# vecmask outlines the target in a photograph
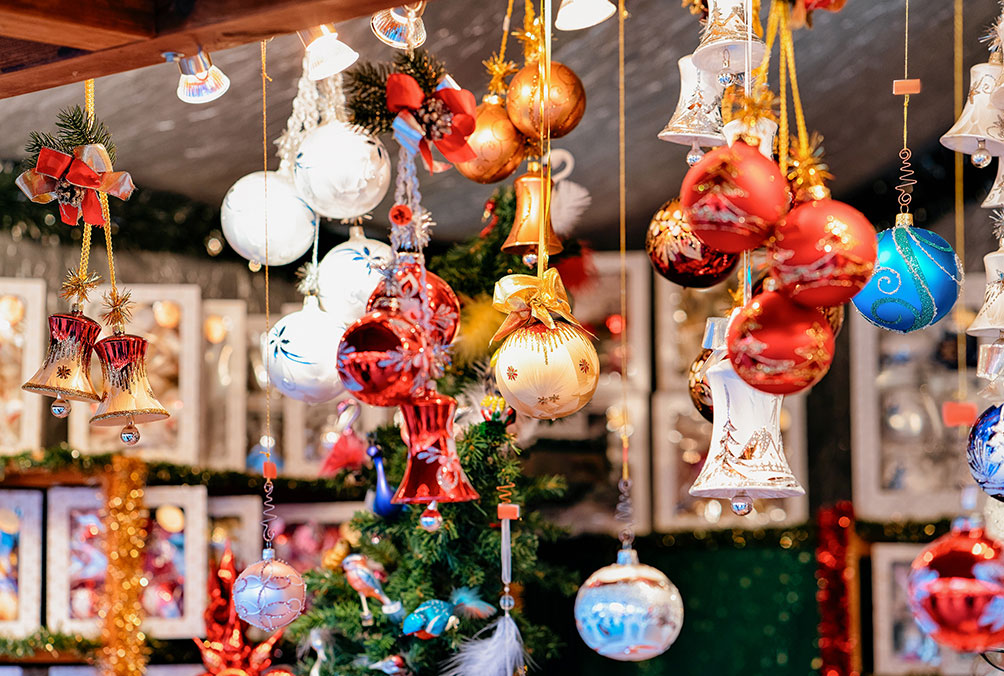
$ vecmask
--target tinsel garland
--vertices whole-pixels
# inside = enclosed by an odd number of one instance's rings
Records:
[[[108,565],[99,613],[102,622],[101,635],[101,648],[98,654],[98,663],[102,676],[143,676],[150,652],[141,626],[145,615],[142,602],[144,553],[147,533],[146,523],[148,514],[143,501],[146,472],[145,464],[137,458],[117,455],[112,458],[110,472],[106,474],[103,488],[105,504],[102,514],[104,527],[104,550],[108,560]]]
[[[820,656],[823,664],[818,672],[830,676],[858,676],[861,670],[860,659],[860,643],[859,576],[857,572],[857,552],[854,543],[856,537],[852,503],[843,500],[834,506],[821,509],[817,518],[819,532],[816,552],[818,589],[817,596],[820,618],[818,627]]]
[[[16,638],[0,635],[0,660],[11,659],[18,662],[33,661],[41,661],[54,662],[72,660],[87,660],[99,647],[99,643],[78,634],[73,635],[49,632],[46,628],[41,628],[29,636]]]

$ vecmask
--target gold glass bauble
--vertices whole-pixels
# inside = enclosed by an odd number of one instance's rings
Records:
[[[518,131],[510,119],[499,97],[495,96],[486,96],[481,104],[477,107],[475,115],[475,129],[466,142],[474,150],[476,157],[471,160],[455,164],[458,171],[467,178],[476,182],[485,184],[492,183],[505,179],[514,173],[524,158],[526,151],[525,137]]]
[[[585,89],[580,79],[568,66],[552,61],[547,110],[550,126],[550,138],[559,138],[571,132],[583,118],[586,105]],[[539,91],[538,64],[534,63],[525,66],[513,76],[506,98],[506,108],[509,118],[519,131],[531,138],[539,138],[541,131],[541,119]]]

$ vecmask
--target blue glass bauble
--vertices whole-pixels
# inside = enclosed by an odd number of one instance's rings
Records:
[[[1002,405],[997,405],[989,408],[982,413],[972,428],[969,437],[967,453],[969,466],[973,478],[989,496],[1004,501],[1004,427],[1001,420]]]
[[[866,320],[881,328],[906,333],[925,328],[939,321],[949,313],[957,300],[961,275],[959,262],[953,249],[943,238],[930,231],[905,225],[898,225],[878,234],[878,252],[874,273],[870,281],[851,301]]]

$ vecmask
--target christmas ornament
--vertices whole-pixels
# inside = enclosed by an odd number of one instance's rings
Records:
[[[484,619],[494,614],[496,608],[481,600],[476,590],[464,587],[453,590],[449,601],[433,600],[424,602],[405,618],[403,624],[403,634],[425,640],[439,637],[445,632],[455,628],[459,623],[458,615],[470,619]]]
[[[955,518],[951,532],[932,543],[914,560],[908,580],[908,598],[910,609],[921,630],[940,644],[958,652],[981,652],[1000,645],[1004,640],[1004,622],[1000,621],[1004,598],[1004,568],[1001,564],[1002,545],[984,534],[981,516]]]
[[[282,317],[270,330],[266,342],[262,346],[263,360],[269,370],[271,383],[283,394],[297,400],[313,404],[330,401],[344,390],[338,377],[336,360],[331,358],[331,346],[342,337],[343,326],[339,319],[321,310],[317,296],[309,295],[304,298],[302,309]]]
[[[428,504],[430,505],[419,515],[419,527],[427,533],[433,533],[438,531],[443,525],[443,519],[442,515],[438,510],[438,503],[434,501]]]
[[[551,140],[566,135],[576,127],[584,115],[586,104],[586,93],[581,81],[571,68],[553,60],[550,64],[551,72],[548,81],[548,97],[545,113]],[[506,110],[511,121],[522,134],[532,139],[540,138],[542,121],[539,64],[532,60],[512,77],[506,97]]]
[[[550,226],[550,213],[543,219],[545,178],[541,172],[541,166],[537,161],[528,164],[528,172],[516,179],[514,186],[516,197],[516,204],[514,220],[508,236],[501,248],[503,252],[519,255],[528,266],[536,265],[539,242],[539,232],[542,222],[547,229],[546,240],[548,256],[560,253],[563,249],[562,243]]]
[[[335,120],[314,129],[307,134],[297,151],[293,168],[293,179],[298,193],[314,212],[324,217],[336,219],[349,219],[362,216],[371,211],[382,201],[390,186],[391,170],[389,154],[380,140],[363,129],[340,121]]]
[[[297,618],[304,609],[305,597],[305,586],[299,574],[288,564],[275,558],[274,548],[265,547],[260,561],[244,569],[234,583],[232,595],[237,615],[246,622],[267,632],[273,632],[284,627]]]
[[[991,104],[991,94],[996,88],[996,83],[1002,74],[1001,55],[999,51],[992,53],[990,62],[974,65],[970,71],[970,89],[963,112],[952,128],[941,137],[940,141],[943,146],[954,151],[970,155],[973,164],[981,169],[987,167],[994,156],[1004,155],[1004,131],[998,121],[1001,112]]]
[[[980,206],[985,209],[995,209],[1004,207],[1004,162],[998,161],[998,171],[994,183],[988,191],[987,197]]]
[[[467,142],[474,153],[474,158],[454,164],[458,172],[469,179],[482,184],[494,183],[503,180],[513,174],[520,165],[526,154],[526,140],[510,120],[500,95],[486,95],[475,111],[475,127]]]
[[[386,519],[392,519],[397,517],[403,509],[402,505],[394,504],[393,497],[397,489],[388,483],[383,460],[382,451],[375,445],[367,448],[367,455],[372,459],[376,472],[376,481],[374,497],[372,508],[376,514]]]
[[[399,622],[404,616],[402,605],[399,601],[391,601],[384,592],[380,581],[375,574],[370,562],[366,557],[360,554],[353,554],[346,557],[341,564],[349,585],[359,594],[362,607],[361,617],[363,626],[372,626],[374,622],[373,616],[368,607],[367,598],[372,598],[381,602],[382,606],[382,612],[393,622]]]
[[[387,75],[386,88],[386,106],[389,111],[397,114],[393,125],[396,139],[408,147],[412,154],[419,152],[427,169],[431,172],[441,171],[449,168],[433,161],[430,143],[452,164],[471,161],[476,157],[474,150],[468,145],[467,140],[475,130],[476,103],[473,95],[470,91],[459,88],[452,80],[444,79],[433,93],[427,94],[415,78],[408,74],[395,72]]]
[[[365,314],[367,302],[382,279],[380,271],[391,260],[392,254],[391,248],[383,242],[365,237],[362,226],[356,224],[350,228],[348,240],[332,248],[322,259],[318,268],[319,296],[322,308],[331,316],[340,318],[345,328]]]
[[[397,504],[433,503],[428,509],[435,512],[434,504],[440,502],[463,502],[479,499],[478,495],[464,473],[456,448],[453,431],[453,423],[456,410],[456,402],[453,398],[433,392],[425,392],[400,405],[407,433],[409,452],[406,470],[392,501]]]
[[[698,159],[702,156],[701,147],[717,147],[725,144],[725,138],[722,134],[721,97],[723,89],[715,74],[705,71],[699,71],[693,62],[692,57],[688,55],[678,61],[681,84],[681,90],[676,110],[667,124],[658,136],[661,140],[692,147],[692,155],[688,157],[688,164],[693,156]]]
[[[685,287],[704,288],[716,285],[729,277],[738,262],[739,255],[715,251],[703,244],[693,233],[684,216],[678,200],[672,200],[665,203],[653,217],[647,232],[645,245],[649,258],[657,272],[670,281]]]
[[[333,424],[322,432],[322,448],[327,453],[321,465],[318,476],[331,477],[343,470],[360,471],[368,454],[366,445],[352,427],[360,415],[360,404],[352,398],[339,402]]]
[[[984,410],[970,431],[967,452],[968,463],[973,478],[987,494],[996,499],[1004,501],[1004,474],[1001,470],[1004,465],[1004,428],[1001,424],[1001,405],[996,405]]]
[[[684,216],[697,238],[713,249],[727,253],[734,253],[758,247],[769,236],[774,226],[784,215],[788,206],[787,184],[777,165],[742,140],[729,147],[718,148],[710,152],[688,171],[682,185],[680,198]]]
[[[25,390],[56,398],[50,407],[54,417],[65,418],[70,412],[70,400],[90,402],[96,402],[100,400],[90,380],[90,365],[93,347],[101,329],[99,324],[78,312],[50,315],[48,319],[50,338],[46,358],[38,372],[21,387]]]
[[[700,44],[693,54],[693,63],[699,70],[717,74],[720,82],[723,86],[733,82],[732,75],[746,71],[760,65],[765,53],[765,46],[760,37],[759,20],[756,16],[746,17],[746,0],[708,0],[708,17],[702,32]],[[753,21],[752,31],[753,39],[747,46],[747,37],[751,33],[747,21]],[[747,48],[749,52],[749,62],[747,62]]]
[[[997,338],[1004,329],[1004,231],[999,225],[995,229],[995,234],[1002,234],[1001,243],[998,250],[987,254],[983,259],[987,280],[983,305],[966,331],[969,335],[986,338]],[[1004,223],[1004,214],[1002,214],[999,223]]]
[[[943,238],[930,231],[913,227],[911,214],[898,214],[896,226],[878,234],[878,252],[873,276],[869,282],[853,299],[854,305],[865,319],[881,328],[906,333],[925,328],[939,321],[947,315],[956,302],[962,277],[961,267],[953,249]]]
[[[398,252],[388,276],[381,281],[367,303],[366,312],[395,308],[403,316],[417,325],[422,324],[427,312],[431,326],[433,341],[448,345],[455,336],[459,325],[460,311],[460,302],[451,288],[442,278],[426,269],[423,254],[408,252]],[[421,307],[424,298],[425,308]],[[421,292],[423,284],[425,291]]]
[[[618,551],[617,563],[597,570],[580,587],[576,598],[574,611],[577,629],[584,642],[601,656],[620,661],[641,661],[653,658],[665,652],[677,638],[682,627],[684,611],[683,604],[678,590],[660,570],[639,563],[637,552],[629,547]]]
[[[299,258],[310,248],[319,219],[304,200],[299,197],[289,177],[277,172],[258,171],[242,177],[226,193],[221,208],[221,223],[224,236],[230,245],[238,254],[252,262],[273,266],[287,264]],[[267,220],[271,233],[267,243],[268,257],[266,262],[265,212],[267,206]],[[265,199],[267,182],[267,205]]]
[[[336,355],[339,374],[346,389],[361,402],[375,406],[392,406],[408,400],[414,388],[416,378],[420,377],[424,358],[425,342],[418,328],[398,312],[379,310],[367,314],[351,325],[344,333]]]
[[[873,228],[864,215],[849,205],[830,199],[820,199],[798,204],[776,228],[770,244],[771,272],[780,284],[780,290],[792,300],[806,307],[835,306],[848,302],[866,285],[872,274],[877,253],[877,239]]]
[[[728,354],[737,374],[753,387],[771,394],[792,394],[812,386],[826,374],[832,361],[835,347],[833,333],[825,316],[816,308],[806,308],[790,301],[780,292],[768,290],[754,297],[731,321],[728,333]]]
[[[709,422],[713,422],[713,401],[711,388],[706,375],[706,365],[713,352],[711,349],[703,349],[690,366],[688,374],[688,389],[691,400],[698,412]]]
[[[100,362],[104,381],[101,402],[90,420],[90,424],[100,426],[114,426],[124,424],[120,437],[124,444],[133,445],[139,441],[141,435],[135,425],[167,419],[170,415],[155,397],[148,380],[146,365],[147,342],[143,337],[118,332],[96,343],[94,348]]]
[[[390,676],[408,676],[411,672],[404,659],[401,655],[394,655],[370,665],[371,670],[379,671]]]

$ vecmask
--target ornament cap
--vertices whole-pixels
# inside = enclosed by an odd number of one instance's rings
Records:
[[[617,556],[617,565],[639,565],[639,558],[636,550],[632,548],[624,548],[619,550]]]
[[[724,317],[711,317],[706,320],[706,325],[702,347],[705,349],[720,349],[725,347],[729,319]]]
[[[911,227],[914,225],[913,214],[908,212],[901,212],[896,215],[895,222],[895,226],[902,226]]]
[[[275,551],[272,547],[263,548],[262,553],[261,560],[266,561],[275,559]]]

